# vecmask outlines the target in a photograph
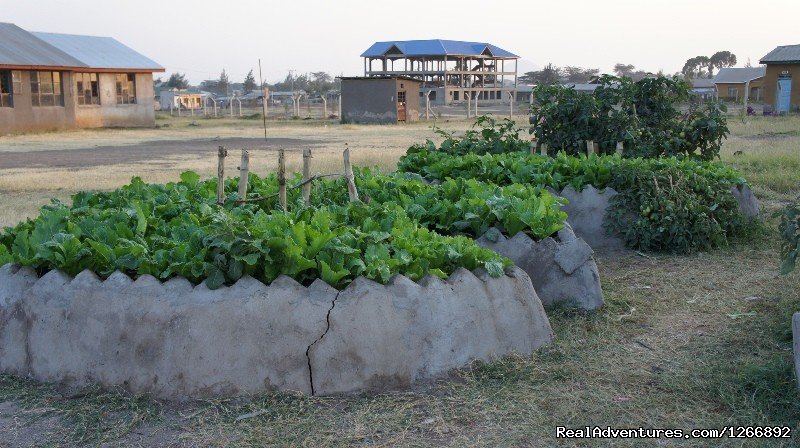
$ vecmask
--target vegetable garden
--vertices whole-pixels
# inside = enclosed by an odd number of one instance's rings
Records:
[[[138,178],[111,192],[78,192],[69,205],[57,202],[42,208],[40,215],[0,233],[0,266],[8,263],[33,269],[37,276],[55,278],[47,272],[60,271],[82,283],[95,274],[103,278],[184,279],[222,292],[211,303],[228,294],[223,285],[244,289],[252,277],[268,286],[257,294],[292,296],[296,288],[280,277],[291,278],[311,301],[316,293],[331,303],[324,320],[319,313],[302,357],[292,348],[293,363],[310,372],[310,392],[314,393],[315,364],[352,370],[355,378],[333,379],[322,390],[344,392],[371,386],[397,374],[402,385],[468,362],[512,351],[531,352],[552,337],[540,302],[556,303],[595,288],[591,309],[602,304],[599,275],[589,246],[571,230],[564,189],[614,191],[603,219],[604,231],[637,250],[686,253],[723,247],[747,232],[750,222],[732,191],[746,186],[746,181],[735,171],[713,160],[728,129],[716,104],[694,107],[681,116],[674,105],[684,98],[685,85],[665,78],[636,82],[606,78],[594,96],[580,96],[566,88],[542,87],[535,92],[540,104],[533,108],[533,142],[512,122],[483,117],[461,137],[444,133],[441,145],[431,141],[410,147],[394,174],[349,166],[349,151],[345,151],[345,175],[337,177],[300,175],[288,180],[300,188],[287,188],[281,151],[279,173],[260,177],[242,165],[241,179],[224,179],[222,154],[218,179],[203,180],[194,171],[183,172],[179,181],[163,185],[147,184]],[[443,300],[455,309],[434,309],[430,315],[443,321],[416,321],[398,326],[444,338],[437,328],[457,328],[481,320],[453,311],[459,306],[444,291],[477,291],[470,309],[491,305],[485,312],[493,322],[475,330],[491,342],[477,344],[448,362],[428,359],[435,354],[414,355],[413,347],[397,348],[426,361],[411,371],[396,372],[393,359],[368,360],[377,347],[357,344],[341,334],[371,320],[354,318],[362,304],[369,314],[419,320],[425,313],[405,315],[407,307],[438,307],[429,297],[409,298],[408,287]],[[499,310],[516,307],[526,320],[511,320]],[[510,331],[495,333],[504,325],[531,336],[527,341]],[[360,362],[343,367],[335,363],[345,355]],[[318,279],[341,292],[322,294]],[[793,264],[797,250],[788,248],[787,264]],[[29,285],[29,271],[24,271],[18,284]],[[532,285],[550,296],[540,301]],[[358,301],[371,296],[383,298],[367,304]],[[348,339],[358,353],[348,354]],[[786,236],[797,230],[787,223]],[[362,279],[379,285],[364,287]],[[498,297],[494,291],[513,291]],[[586,140],[598,142],[597,151]],[[417,286],[405,285],[403,276]],[[434,281],[448,282],[444,289]],[[259,339],[252,346],[269,343]]]

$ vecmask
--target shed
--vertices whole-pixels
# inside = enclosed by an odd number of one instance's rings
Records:
[[[764,96],[765,104],[770,104],[778,113],[800,110],[800,44],[779,46],[760,59],[760,63],[766,65],[766,73],[764,79]]]
[[[341,119],[343,123],[391,123],[419,121],[420,108],[420,93],[421,81],[410,77],[398,76],[374,77],[341,77],[341,105],[342,115]]]

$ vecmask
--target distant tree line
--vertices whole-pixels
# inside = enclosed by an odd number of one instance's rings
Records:
[[[687,60],[682,70],[682,74],[688,79],[701,78],[706,77],[711,79],[714,75],[714,70],[728,67],[732,67],[736,65],[737,59],[735,55],[728,51],[719,51],[710,56],[696,56]]]
[[[540,70],[527,72],[519,77],[519,82],[525,84],[545,85],[562,84],[574,84],[589,83],[598,78],[600,73],[599,69],[574,66],[557,67],[550,63]],[[643,79],[653,73],[640,70],[636,70],[635,66],[630,64],[616,63],[613,72],[619,77],[626,77],[636,81]]]
[[[273,84],[265,83],[265,87],[267,87],[272,91],[304,91],[311,94],[323,94],[329,91],[339,89],[340,83],[329,73],[321,71],[295,76],[289,73],[284,80]],[[230,95],[235,87],[241,86],[241,90],[246,94],[259,89],[259,85],[254,76],[252,68],[247,74],[241,84],[232,83],[225,69],[223,69],[218,78],[202,81],[197,87],[201,90],[224,96]],[[171,74],[165,83],[160,77],[154,81],[155,85],[172,89],[185,89],[192,87],[184,74],[176,72]]]

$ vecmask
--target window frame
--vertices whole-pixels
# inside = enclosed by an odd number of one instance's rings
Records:
[[[136,91],[136,73],[115,73],[115,90],[117,105],[133,105],[137,104]]]
[[[76,104],[79,106],[100,106],[101,104],[99,84],[99,73],[93,72],[74,72],[75,82],[74,81],[75,89]],[[88,97],[86,96],[87,92],[90,93]],[[87,97],[89,100],[88,104],[86,101]],[[88,90],[86,87],[88,81]]]
[[[13,98],[12,75],[11,70],[0,70],[0,108],[13,107]]]
[[[31,101],[32,107],[64,107],[64,100],[63,77],[61,72],[55,71],[30,71],[31,97]],[[48,75],[49,79],[42,79],[42,75]]]

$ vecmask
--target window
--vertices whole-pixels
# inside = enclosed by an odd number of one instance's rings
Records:
[[[406,101],[406,92],[404,91],[402,91],[397,93],[397,102],[400,103],[405,103]]]
[[[117,104],[136,104],[135,78],[135,74],[116,74],[116,84]]]
[[[6,70],[2,70],[0,73],[0,107],[12,107],[12,90],[11,71]]]
[[[98,75],[95,73],[75,73],[76,85],[76,96],[78,105],[100,105]]]
[[[33,71],[31,74],[31,80],[32,106],[63,106],[63,100],[61,80],[61,76],[60,72]]]
[[[729,98],[739,99],[738,98],[738,88],[736,87],[728,87],[727,92],[728,99]]]

